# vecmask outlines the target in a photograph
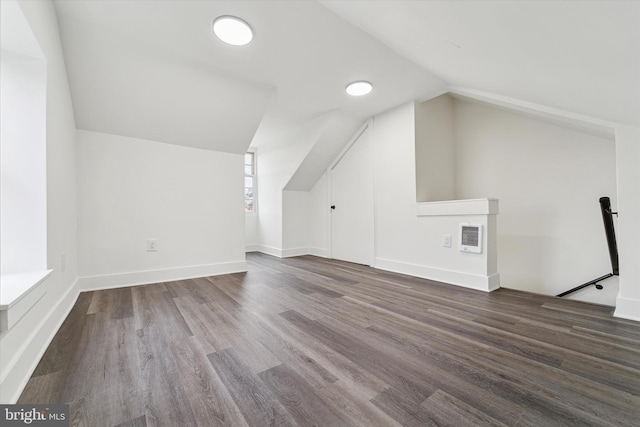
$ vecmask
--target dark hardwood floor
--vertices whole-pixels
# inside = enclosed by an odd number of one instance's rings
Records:
[[[487,293],[376,270],[363,266],[308,256],[282,260],[261,254],[249,254],[249,273],[244,273],[102,291],[82,293],[39,364],[18,403],[70,403],[73,426],[244,426],[283,425],[362,426],[498,425],[519,426],[640,426],[640,323],[612,318],[612,308],[505,289]]]

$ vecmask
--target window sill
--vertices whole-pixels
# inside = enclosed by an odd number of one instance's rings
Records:
[[[0,331],[7,331],[21,319],[46,293],[45,289],[42,285],[53,270],[43,270],[26,273],[5,275],[0,276]]]

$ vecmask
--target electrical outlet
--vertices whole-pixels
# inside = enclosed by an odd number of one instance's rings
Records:
[[[156,239],[148,239],[147,242],[147,251],[150,252],[154,252],[158,251],[158,240]]]
[[[445,247],[450,248],[451,246],[451,235],[447,234],[443,234],[442,237],[442,246]]]

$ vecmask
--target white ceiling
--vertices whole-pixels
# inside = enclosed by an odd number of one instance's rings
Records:
[[[156,1],[152,0],[90,1],[55,0],[78,128],[241,154],[250,146],[278,143],[323,115],[330,124],[320,138],[288,186],[294,189],[307,189],[365,119],[409,100],[439,95],[451,87],[480,90],[610,121],[640,126],[640,2],[632,1],[322,1]],[[251,45],[231,47],[216,39],[211,30],[212,21],[219,15],[236,15],[250,23],[256,33]],[[364,79],[374,83],[373,93],[354,99],[343,92],[347,82]]]
[[[443,79],[451,86],[479,90],[619,123],[640,126],[640,2],[635,0],[553,1],[377,1],[322,1],[324,5],[385,43],[396,51]]]
[[[56,6],[78,128],[231,152],[243,153],[252,141],[254,146],[276,141],[302,125],[327,112],[336,112],[358,122],[394,106],[444,88],[445,83],[403,57],[370,35],[345,21],[317,2],[304,1],[78,1],[56,0]],[[255,33],[253,42],[243,47],[229,46],[215,38],[211,30],[212,21],[219,15],[237,15],[250,23]],[[348,82],[361,79],[370,80],[375,86],[374,93],[362,98],[349,97],[344,90]],[[352,135],[345,135],[343,143]]]

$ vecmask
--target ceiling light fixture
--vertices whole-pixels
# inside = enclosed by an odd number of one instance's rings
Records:
[[[213,30],[216,36],[225,43],[236,46],[242,46],[250,43],[253,38],[253,32],[248,23],[238,17],[227,15],[223,15],[215,19],[213,23]]]
[[[346,91],[349,95],[354,96],[362,96],[367,94],[371,92],[373,87],[371,83],[367,81],[357,81],[351,83],[346,87]]]

